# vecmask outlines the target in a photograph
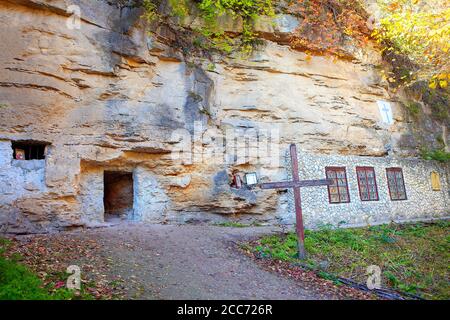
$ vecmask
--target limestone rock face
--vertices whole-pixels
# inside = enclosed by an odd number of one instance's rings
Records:
[[[118,8],[102,1],[78,0],[8,0],[0,2],[0,222],[2,230],[12,232],[41,232],[54,228],[101,223],[104,218],[104,173],[118,171],[132,172],[134,188],[134,218],[145,221],[221,221],[224,216],[248,216],[265,221],[275,221],[286,204],[286,193],[230,188],[233,171],[256,172],[262,182],[286,178],[283,156],[287,146],[295,141],[302,149],[314,152],[379,156],[386,155],[389,149],[399,153],[415,152],[399,144],[409,136],[409,126],[394,96],[390,97],[375,68],[382,58],[374,51],[359,52],[353,61],[338,61],[325,57],[308,58],[305,54],[291,49],[278,40],[296,28],[295,17],[279,16],[275,25],[259,23],[258,27],[267,40],[264,46],[248,60],[218,60],[212,68],[188,64],[181,53],[164,41],[162,28],[156,36],[150,36],[140,8]],[[48,143],[45,160],[35,160],[27,163],[12,159],[11,142],[20,140],[44,141]],[[223,155],[223,148],[229,132],[260,141],[270,137],[264,145],[271,151],[261,154],[262,146],[244,158],[232,150]],[[377,100],[392,101],[394,125],[382,125]],[[80,28],[74,28],[69,6],[75,4],[81,8]],[[173,153],[180,150],[181,157],[174,159]],[[240,28],[238,21],[229,28]],[[268,158],[278,158],[275,163]]]

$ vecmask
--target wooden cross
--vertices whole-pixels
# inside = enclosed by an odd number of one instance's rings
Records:
[[[292,174],[293,180],[291,181],[275,182],[258,184],[261,189],[282,189],[293,188],[296,216],[296,230],[298,238],[298,250],[300,259],[306,259],[306,254],[304,246],[304,230],[302,213],[301,202],[301,197],[300,188],[303,187],[328,186],[333,184],[333,180],[326,179],[318,180],[300,180],[299,175],[297,153],[297,149],[295,144],[290,144],[290,152],[292,168]]]

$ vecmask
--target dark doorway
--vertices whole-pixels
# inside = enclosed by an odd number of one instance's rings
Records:
[[[133,183],[133,177],[131,172],[118,172],[104,171],[104,199],[105,221],[114,221],[125,220],[133,215],[133,200],[134,196]]]

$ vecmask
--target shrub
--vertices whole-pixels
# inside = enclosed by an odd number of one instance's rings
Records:
[[[424,149],[421,151],[421,155],[423,159],[428,160],[433,160],[441,162],[449,162],[450,160],[450,152],[446,152],[445,150],[441,149],[430,151],[426,149]]]

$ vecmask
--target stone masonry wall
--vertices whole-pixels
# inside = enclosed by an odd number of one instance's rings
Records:
[[[319,179],[326,179],[325,167],[330,166],[345,167],[346,171],[350,196],[350,203],[329,204],[328,187],[301,188],[303,214],[306,226],[312,228],[327,224],[335,226],[342,224],[351,226],[370,225],[391,222],[422,220],[442,218],[450,216],[450,192],[448,167],[437,162],[414,159],[400,159],[392,157],[369,157],[326,155],[319,155],[298,151],[299,163],[300,180]],[[379,201],[361,201],[356,173],[356,166],[374,167],[375,171],[379,197]],[[407,200],[393,201],[390,198],[385,168],[396,167],[402,168],[407,196]],[[285,223],[295,223],[295,214],[292,191],[290,192],[288,213],[282,218]],[[440,175],[441,191],[432,191],[431,178],[431,172],[436,172]],[[288,172],[291,172],[290,157],[286,157],[287,161]]]

